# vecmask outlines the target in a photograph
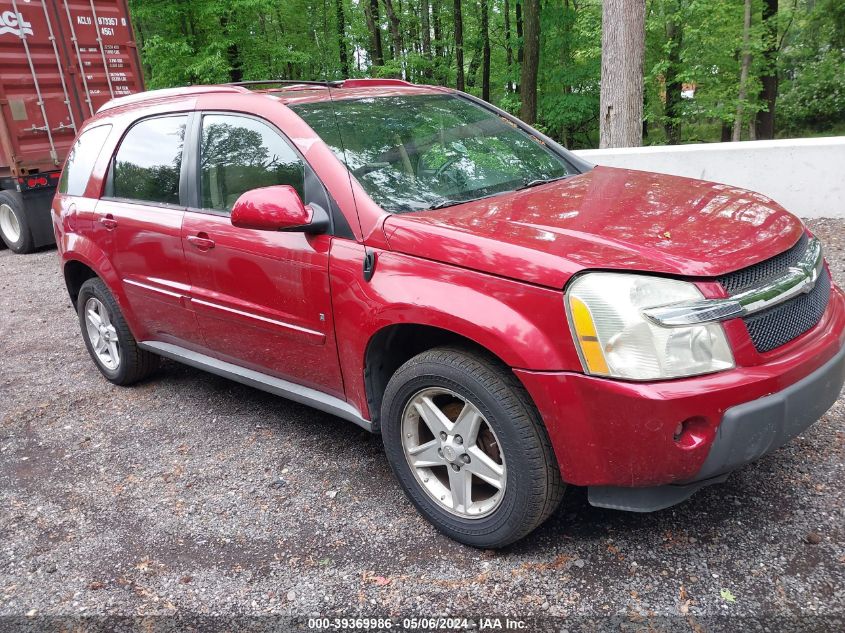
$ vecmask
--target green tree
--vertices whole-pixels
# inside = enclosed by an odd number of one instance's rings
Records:
[[[601,73],[601,0],[284,0],[129,0],[148,88],[259,79],[337,79],[353,76],[397,77],[463,88],[533,122],[546,133],[572,147],[598,146]],[[643,135],[646,143],[717,141],[730,134],[741,111],[739,131],[742,138],[845,132],[845,2],[838,0],[750,0],[750,25],[743,45],[745,0],[646,0]],[[748,55],[743,85],[742,61]]]

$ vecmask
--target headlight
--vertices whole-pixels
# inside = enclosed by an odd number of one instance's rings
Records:
[[[710,373],[734,367],[734,360],[721,324],[715,323],[669,328],[656,325],[642,314],[642,309],[703,297],[695,285],[687,282],[643,275],[598,272],[584,274],[573,281],[566,293],[566,307],[570,325],[585,371],[590,374],[637,380],[661,379]]]

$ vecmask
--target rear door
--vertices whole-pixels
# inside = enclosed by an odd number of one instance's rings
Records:
[[[319,204],[328,210],[328,194],[303,159],[276,127],[254,116],[228,112],[206,112],[195,120],[198,155],[192,162],[195,170],[193,207],[187,210],[183,226],[183,243],[191,284],[191,303],[208,347],[222,360],[302,384],[344,397],[335,340],[328,272],[331,236],[234,228],[230,221],[231,208],[241,193],[254,188],[284,184],[294,186],[306,204]]]
[[[144,331],[136,334],[141,338],[173,343],[194,349],[203,349],[202,338],[198,333],[196,319],[188,308],[187,298],[189,285],[181,239],[182,225],[185,213],[180,194],[183,146],[191,113],[175,113],[141,119],[130,127],[119,144],[111,163],[105,195],[97,205],[94,224],[97,243],[106,246],[112,264],[123,285],[130,307]]]

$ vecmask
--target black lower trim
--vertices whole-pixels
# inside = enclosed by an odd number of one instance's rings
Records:
[[[308,387],[242,367],[196,352],[172,344],[155,341],[143,341],[137,344],[139,348],[238,382],[315,408],[352,422],[368,431],[373,432],[372,422],[363,418],[358,410],[348,402]]]
[[[678,504],[686,500],[701,488],[712,484],[724,482],[727,478],[727,474],[715,478],[681,485],[669,485],[635,488],[608,486],[592,486],[588,488],[588,501],[593,506],[633,512],[651,512],[667,508]]]
[[[805,430],[821,417],[836,401],[845,380],[845,346],[836,355],[816,371],[781,391],[728,409],[725,413],[707,459],[697,475],[696,480],[708,478],[737,469],[775,450]]]

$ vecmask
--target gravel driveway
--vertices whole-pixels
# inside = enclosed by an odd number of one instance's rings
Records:
[[[530,537],[500,552],[474,550],[443,537],[417,514],[392,478],[379,439],[342,420],[169,361],[153,379],[135,388],[114,387],[100,376],[86,352],[52,250],[24,257],[2,250],[0,260],[0,616],[35,616],[209,614],[237,615],[514,616],[549,619],[526,623],[526,629],[659,628],[738,630],[735,618],[769,615],[771,625],[816,630],[845,630],[845,402],[842,397],[821,421],[777,453],[731,476],[726,484],[705,489],[683,505],[646,516],[589,507],[584,489],[570,488],[559,511]],[[808,222],[824,241],[836,280],[845,283],[845,221],[817,220]],[[742,620],[747,631],[758,621]]]

